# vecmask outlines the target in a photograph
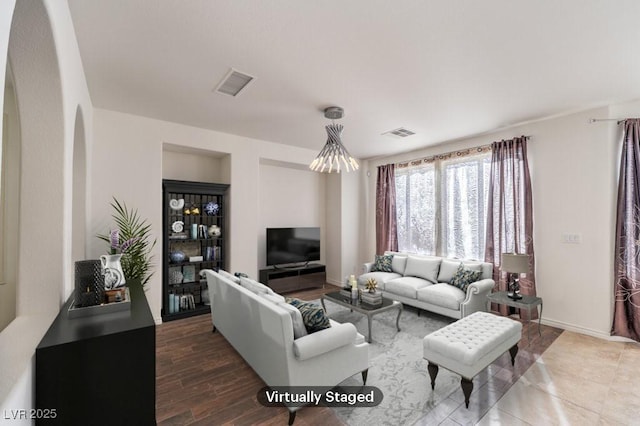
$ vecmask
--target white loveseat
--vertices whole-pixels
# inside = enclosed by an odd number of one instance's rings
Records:
[[[364,286],[369,278],[374,278],[377,283],[377,287],[387,297],[405,304],[457,319],[464,317],[478,311],[487,311],[488,307],[487,297],[496,283],[492,280],[493,265],[489,263],[473,261],[461,261],[461,260],[394,252],[385,252],[385,255],[392,255],[391,272],[372,271],[373,262],[364,264],[363,273],[358,279],[358,286]],[[481,272],[479,280],[468,285],[466,292],[454,286],[449,284],[461,263],[469,269]]]
[[[265,286],[252,280],[244,279],[241,284],[231,275],[223,271],[205,270],[211,301],[212,319],[215,331],[219,331],[269,387],[284,386],[333,386],[360,372],[365,382],[369,363],[369,348],[362,335],[357,332],[355,326],[349,323],[341,324],[331,320],[331,327],[294,339],[294,329],[292,314],[299,312],[285,302],[284,298]],[[301,407],[288,407],[290,413],[289,424],[294,422],[296,410]]]

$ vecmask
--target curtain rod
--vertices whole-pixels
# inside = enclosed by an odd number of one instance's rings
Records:
[[[443,153],[415,159],[411,160],[407,160],[394,163],[396,166],[405,167],[411,163],[421,162],[426,161],[433,161],[437,159],[443,159],[448,156],[456,155],[466,155],[470,154],[474,151],[476,152],[491,151],[493,143],[489,143],[473,147],[460,149],[458,150]],[[528,135],[523,135],[519,137],[530,140],[532,136]],[[502,142],[514,139],[518,137],[515,137],[511,139],[502,139],[499,141],[494,142]]]
[[[590,120],[589,118],[589,123],[601,122],[606,121],[616,121],[617,126],[618,125],[625,121],[625,119],[605,118],[600,119],[598,118],[591,118]]]

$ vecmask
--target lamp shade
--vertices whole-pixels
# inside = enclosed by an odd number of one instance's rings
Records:
[[[525,254],[503,253],[501,256],[501,270],[506,272],[513,273],[529,273],[529,255]]]

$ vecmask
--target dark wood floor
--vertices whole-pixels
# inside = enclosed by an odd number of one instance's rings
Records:
[[[253,424],[268,425],[287,425],[289,416],[288,411],[285,407],[263,407],[256,399],[257,393],[265,384],[224,338],[220,333],[212,333],[211,315],[202,315],[165,323],[156,328],[156,372],[156,419],[159,426],[176,425],[215,425],[224,424],[247,425]],[[313,407],[299,410],[294,425],[343,425],[330,408]],[[287,294],[305,300],[319,299],[323,293],[334,291],[339,288],[328,284],[323,288]]]
[[[215,425],[224,424],[247,425],[253,424],[268,425],[287,425],[288,411],[283,407],[264,407],[257,401],[256,394],[265,384],[224,338],[220,333],[212,333],[211,318],[209,314],[165,323],[156,328],[157,347],[156,352],[156,418],[159,426],[176,425]],[[535,361],[535,354],[541,354],[562,331],[554,328],[542,326],[542,337],[538,335],[537,323],[525,324],[519,357],[527,361],[520,365],[518,377]],[[330,408],[312,407],[299,410],[294,425],[343,425]],[[338,289],[328,283],[324,289],[314,289],[286,295],[308,300],[318,299],[324,293]],[[527,327],[531,327],[531,341],[526,340]]]

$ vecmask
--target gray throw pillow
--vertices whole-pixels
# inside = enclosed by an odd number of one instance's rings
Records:
[[[393,255],[376,255],[374,263],[371,270],[372,272],[376,271],[385,272],[393,272],[392,267],[392,263]]]
[[[322,308],[314,303],[308,302],[293,298],[294,299],[286,299],[289,303],[300,311],[306,329],[309,334],[331,327],[331,325]]]
[[[475,271],[470,269],[466,267],[462,264],[460,264],[450,283],[452,285],[456,287],[461,289],[462,291],[466,292],[468,286],[472,283],[478,281],[481,275],[482,271]]]

